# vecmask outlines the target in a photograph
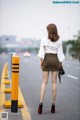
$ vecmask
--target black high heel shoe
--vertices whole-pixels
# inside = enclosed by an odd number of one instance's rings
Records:
[[[38,113],[41,114],[42,114],[43,103],[41,103],[39,104]]]
[[[51,111],[51,113],[55,113],[55,104],[52,104]]]

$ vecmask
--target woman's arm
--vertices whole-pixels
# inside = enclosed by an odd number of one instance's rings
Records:
[[[43,59],[41,58],[40,58],[40,64],[42,68]]]
[[[62,63],[65,58],[63,51],[62,40],[61,43],[58,49],[58,58],[60,63],[62,64]]]

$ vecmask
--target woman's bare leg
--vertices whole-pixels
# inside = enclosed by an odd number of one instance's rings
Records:
[[[55,104],[56,97],[57,89],[57,72],[55,71],[56,72],[52,72],[52,103]]]
[[[49,72],[43,71],[43,81],[41,87],[41,91],[40,100],[41,104],[43,101],[46,88],[48,80],[49,74]]]

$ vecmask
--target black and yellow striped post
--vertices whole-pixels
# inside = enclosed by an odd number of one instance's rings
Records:
[[[11,112],[18,112],[18,88],[19,74],[19,64],[20,58],[17,56],[13,56],[12,59],[12,89],[11,102]]]

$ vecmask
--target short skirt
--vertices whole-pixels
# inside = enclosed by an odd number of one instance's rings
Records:
[[[59,69],[59,61],[57,55],[57,54],[50,53],[46,53],[42,64],[42,70],[45,71],[58,71]]]

